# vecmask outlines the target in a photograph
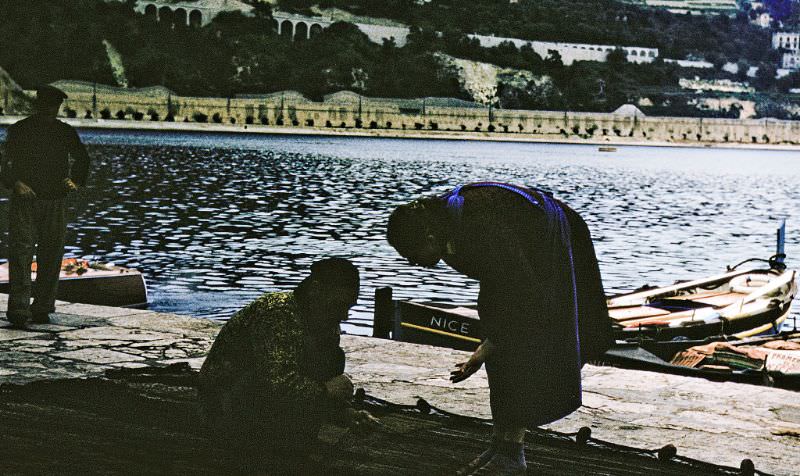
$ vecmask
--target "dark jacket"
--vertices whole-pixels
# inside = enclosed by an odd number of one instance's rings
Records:
[[[17,181],[21,181],[31,187],[39,199],[57,199],[66,196],[67,190],[63,183],[64,179],[71,178],[78,186],[85,186],[88,175],[90,162],[87,152],[74,128],[54,118],[35,114],[8,127],[5,145],[5,153],[0,161],[0,179],[5,187],[11,189]]]
[[[202,367],[200,378],[203,387],[228,388],[234,380],[240,380],[244,376],[263,392],[263,396],[283,402],[293,402],[300,406],[319,406],[325,397],[324,381],[342,373],[344,369],[344,354],[338,344],[338,339],[325,339],[325,345],[318,345],[319,339],[312,339],[306,330],[303,313],[292,292],[265,294],[234,315],[225,325],[216,339]]]

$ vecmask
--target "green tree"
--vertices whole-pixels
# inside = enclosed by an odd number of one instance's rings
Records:
[[[758,67],[758,71],[756,72],[755,85],[758,89],[764,90],[768,90],[774,87],[776,83],[776,78],[777,72],[774,65],[766,63],[761,63]]]

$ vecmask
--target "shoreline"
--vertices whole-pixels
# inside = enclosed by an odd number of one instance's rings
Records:
[[[562,137],[553,135],[520,133],[424,130],[349,128],[329,128],[298,126],[282,126],[180,122],[86,119],[68,119],[62,117],[58,119],[80,130],[104,130],[142,132],[216,133],[291,136],[308,136],[323,137],[462,141],[573,145],[579,145],[603,147],[649,147],[715,149],[737,149],[783,151],[800,151],[800,145],[733,142],[714,142],[684,141],[680,142],[629,140],[619,137],[605,140]],[[27,116],[0,116],[0,127],[7,127]]]
[[[789,436],[799,431],[797,392],[737,383],[719,383],[697,378],[603,366],[586,365],[583,369],[583,406],[568,416],[544,428],[570,434],[587,425],[598,439],[637,448],[659,448],[670,442],[676,446],[680,455],[737,468],[744,457],[751,459],[759,470],[788,476],[800,463],[800,438]],[[4,312],[0,311],[0,386],[101,378],[109,371],[159,369],[181,362],[198,371],[222,324],[209,320],[150,311],[59,302],[51,324],[31,324],[27,330],[11,329]],[[341,343],[347,357],[347,370],[356,385],[374,397],[403,405],[415,405],[420,397],[435,407],[455,414],[481,418],[490,417],[488,380],[483,368],[467,381],[454,385],[448,380],[451,367],[471,355],[464,351],[344,334]],[[0,309],[6,308],[7,295],[0,294]]]

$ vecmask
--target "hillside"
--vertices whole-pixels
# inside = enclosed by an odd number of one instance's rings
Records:
[[[27,113],[30,109],[30,98],[26,95],[22,89],[11,77],[4,69],[0,68],[0,112],[4,114],[20,114]]]
[[[736,117],[735,101],[716,101],[725,108],[700,109],[696,92],[682,89],[678,80],[697,77],[701,80],[742,80],[737,75],[717,68],[691,69],[663,61],[661,57],[701,57],[720,64],[730,60],[744,67],[770,61],[769,36],[740,18],[679,16],[660,11],[647,11],[609,0],[521,1],[515,4],[493,0],[467,2],[440,0],[419,4],[411,0],[368,1],[364,0],[278,1],[279,8],[309,17],[318,14],[331,15],[325,29],[309,38],[293,40],[277,33],[270,6],[259,3],[253,14],[224,11],[203,27],[190,27],[143,16],[126,3],[95,0],[4,0],[4,14],[0,19],[0,65],[10,70],[23,88],[66,79],[143,88],[161,85],[181,95],[227,97],[295,90],[314,100],[344,89],[368,96],[404,98],[447,97],[471,100],[506,108],[611,112],[626,103],[637,103],[647,114]],[[497,40],[492,47],[483,47],[471,33],[506,35],[527,39],[594,42],[657,47],[662,54],[643,65],[618,51],[610,51],[607,62],[562,60],[561,55]],[[358,27],[335,18],[356,22],[374,21],[376,25],[410,25],[410,32],[402,48],[391,42],[377,43]],[[769,96],[771,114],[781,109],[785,91],[800,86],[800,78],[796,75],[778,81],[768,76],[756,79],[757,94]],[[484,69],[493,79],[477,88],[466,72]]]
[[[753,62],[765,61],[769,58],[770,33],[748,23],[748,16],[743,11],[731,18],[727,16],[676,15],[663,10],[653,10],[615,0],[522,0],[512,3],[495,0],[436,0],[428,2],[418,2],[414,0],[320,0],[322,5],[343,9],[362,16],[387,17],[419,28],[443,32],[447,35],[475,33],[532,40],[629,45],[659,48],[665,57],[684,58],[691,55],[715,59],[722,57],[734,62],[741,59]],[[302,10],[303,5],[311,3],[307,0],[277,0],[281,8]]]

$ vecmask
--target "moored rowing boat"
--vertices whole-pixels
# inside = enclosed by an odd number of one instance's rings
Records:
[[[143,276],[138,270],[99,263],[91,263],[85,260],[71,259],[65,259],[62,263],[57,296],[59,300],[78,303],[124,307],[143,307],[147,305],[147,293],[146,284]],[[0,293],[9,293],[9,270],[8,263],[0,264]],[[32,279],[36,280],[36,262],[32,267]]]

